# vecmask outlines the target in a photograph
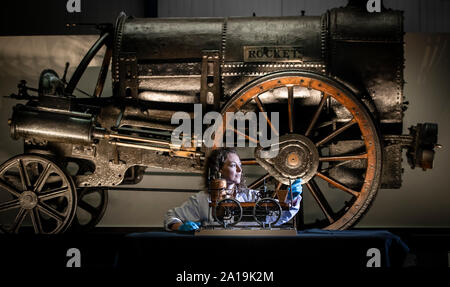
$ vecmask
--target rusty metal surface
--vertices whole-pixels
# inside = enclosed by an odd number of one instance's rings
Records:
[[[403,115],[403,70],[404,66],[403,45],[403,12],[389,10],[379,13],[367,13],[364,9],[356,8],[338,8],[328,11],[327,16],[330,22],[328,39],[329,43],[328,62],[330,73],[344,81],[351,83],[357,87],[361,93],[368,95],[374,102],[381,123],[402,123]],[[355,25],[355,23],[364,23],[364,25]]]
[[[267,90],[283,89],[285,93],[284,111],[288,111],[290,91],[292,86],[306,87],[318,91],[331,97],[351,114],[352,119],[328,134],[311,136],[309,138],[314,144],[305,150],[298,147],[278,155],[279,159],[275,158],[274,162],[264,162],[255,154],[256,161],[269,172],[251,184],[250,188],[256,188],[273,176],[280,183],[289,184],[289,178],[298,178],[302,171],[306,183],[315,179],[321,179],[336,188],[351,195],[353,204],[348,208],[344,207],[345,211],[341,214],[335,213],[330,215],[325,207],[327,201],[319,202],[327,216],[333,217],[327,223],[326,229],[344,229],[353,224],[362,216],[374,198],[380,184],[382,161],[382,154],[381,143],[375,125],[366,109],[349,90],[338,83],[320,75],[304,72],[286,72],[264,77],[250,84],[244,88],[229,101],[222,111],[223,117],[228,112],[237,112]],[[321,156],[324,161],[323,156],[320,151],[320,146],[325,146],[327,142],[341,134],[352,125],[358,125],[360,135],[363,139],[363,157],[346,153],[345,156],[352,155],[350,161],[365,161],[364,171],[359,175],[358,188],[351,188],[342,183],[346,178],[333,179],[330,174],[326,174],[317,168]],[[306,166],[300,169],[294,164],[290,165],[288,161],[292,153],[301,157],[306,157],[302,161]],[[301,132],[297,135],[301,127],[296,127],[296,130],[290,129],[285,130],[286,136],[297,136],[297,142],[303,142]],[[319,117],[314,115],[308,123],[308,130],[316,127],[315,119]],[[319,104],[319,106],[314,114],[323,113],[323,106]],[[227,128],[226,119],[220,132],[222,135]],[[319,190],[314,189],[315,198],[320,201]],[[315,157],[309,149],[316,149]],[[221,138],[217,138],[216,146],[220,144]],[[286,175],[286,170],[294,173]],[[349,160],[345,157],[341,161]],[[254,152],[258,153],[258,147]],[[280,140],[284,138],[281,134]],[[330,160],[335,161],[336,157]]]
[[[191,19],[187,18],[170,19],[133,19],[120,16],[116,30],[115,61],[114,66],[117,70],[115,74],[115,82],[122,84],[127,81],[121,71],[121,57],[136,57],[138,65],[137,77],[139,82],[139,89],[157,93],[171,87],[173,93],[180,91],[200,92],[201,60],[205,50],[219,50],[221,83],[224,94],[221,98],[231,96],[238,88],[256,77],[284,69],[298,68],[323,72],[325,67],[323,56],[324,56],[321,17],[252,17]],[[250,47],[258,48],[263,50],[268,48],[279,49],[280,43],[284,43],[285,50],[295,50],[296,63],[292,63],[292,59],[278,59],[284,56],[280,52],[268,53],[272,56],[268,60],[244,61],[249,58],[243,53]],[[116,89],[116,96],[126,96],[124,88]],[[158,79],[163,81],[164,85],[157,85]],[[136,92],[131,92],[132,97],[136,97]],[[165,60],[162,64],[161,59]]]
[[[118,27],[120,31],[120,49],[116,54],[133,55],[137,58],[138,66],[139,89],[157,93],[172,88],[169,92],[179,96],[186,95],[180,91],[189,91],[191,102],[195,94],[200,92],[201,60],[204,50],[220,50],[221,65],[220,70],[223,93],[221,99],[226,100],[245,84],[254,79],[272,72],[284,70],[308,70],[323,73],[327,72],[358,88],[361,96],[370,97],[376,107],[381,123],[401,123],[403,114],[403,45],[402,16],[401,12],[388,10],[381,13],[368,14],[358,7],[333,9],[320,17],[251,17],[191,19],[187,18],[169,19],[123,19],[123,25]],[[283,47],[288,50],[298,50],[297,64],[269,52]],[[250,47],[264,51],[266,56],[256,62],[246,61],[249,57],[245,53]],[[353,25],[362,21],[366,23],[360,27]],[[157,84],[158,80],[165,83],[161,85]],[[126,96],[122,90],[119,96]]]
[[[141,180],[146,166],[196,173],[202,172],[204,156],[210,149],[204,146],[191,148],[170,143],[171,133],[177,126],[170,123],[174,113],[181,111],[193,117],[193,104],[203,103],[203,113],[209,110],[220,112],[254,111],[259,112],[280,111],[281,127],[277,131],[269,118],[265,117],[269,127],[281,139],[279,156],[270,162],[259,157],[242,159],[242,164],[251,167],[262,166],[264,170],[248,187],[256,188],[268,182],[278,189],[301,176],[324,217],[323,228],[334,229],[347,228],[356,222],[370,205],[378,188],[397,188],[401,186],[402,163],[402,149],[408,149],[407,156],[411,167],[431,168],[437,143],[437,126],[429,123],[412,127],[409,135],[402,135],[404,106],[403,99],[403,12],[389,10],[369,14],[354,5],[331,10],[319,17],[274,17],[137,19],[121,14],[117,19],[114,31],[105,30],[87,54],[68,83],[51,70],[44,70],[39,83],[52,83],[35,89],[26,86],[26,82],[20,82],[18,95],[10,95],[14,99],[28,100],[27,105],[17,105],[9,122],[11,135],[15,139],[24,139],[24,152],[44,155],[65,167],[72,163],[80,167],[73,177],[76,187],[115,187],[123,183],[136,184]],[[94,92],[89,98],[75,98],[72,93],[90,61],[103,44],[107,49]],[[350,198],[334,213],[323,189],[323,184],[341,191]],[[108,64],[111,57],[113,98],[101,98]],[[228,128],[242,136],[249,142],[258,143],[258,139],[228,126],[223,126],[220,135]],[[39,92],[37,97],[27,92]]]
[[[16,106],[13,113],[10,128],[12,138],[16,139],[23,138],[30,138],[41,141],[51,141],[89,144],[93,139],[93,133],[94,127],[92,119],[73,115],[71,116],[64,115],[48,112],[43,112],[35,109],[25,108],[25,106]]]

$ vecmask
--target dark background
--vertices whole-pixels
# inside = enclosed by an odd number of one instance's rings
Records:
[[[80,4],[81,12],[68,12],[66,6],[67,0],[46,0],[42,1],[22,0],[13,1],[5,1],[0,12],[0,36],[38,35],[56,35],[97,34],[97,31],[90,26],[82,26],[87,24],[114,23],[116,18],[121,11],[125,11],[129,15],[133,15],[137,17],[157,17],[157,0],[131,0],[127,1],[119,0],[95,0],[97,1],[80,0]]]

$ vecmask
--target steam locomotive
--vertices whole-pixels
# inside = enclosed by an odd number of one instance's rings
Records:
[[[0,166],[0,230],[4,232],[21,232],[27,228],[26,218],[36,233],[54,234],[63,232],[77,225],[77,208],[83,208],[91,214],[90,228],[98,223],[107,204],[107,189],[123,184],[139,184],[146,168],[151,167],[198,173],[202,170],[205,156],[210,148],[201,144],[192,146],[173,144],[170,137],[176,127],[171,120],[176,111],[194,115],[194,105],[201,105],[203,114],[214,110],[224,116],[228,112],[278,112],[280,124],[276,132],[279,137],[278,154],[270,159],[259,156],[260,147],[247,147],[240,151],[242,163],[249,178],[248,187],[255,189],[267,184],[272,190],[282,190],[291,179],[302,178],[305,186],[305,197],[310,196],[311,204],[304,203],[297,219],[298,228],[346,229],[355,224],[363,215],[374,200],[379,188],[400,188],[402,180],[402,150],[406,149],[410,167],[432,168],[434,149],[437,145],[437,124],[425,123],[411,127],[409,134],[403,135],[403,116],[407,106],[404,100],[403,12],[384,9],[379,13],[371,13],[351,1],[346,7],[334,8],[319,16],[196,18],[132,18],[121,12],[114,25],[100,25],[101,35],[82,60],[69,80],[49,68],[40,74],[38,89],[29,88],[24,81],[20,82],[18,93],[10,96],[28,103],[15,105],[9,124],[12,138],[24,140],[24,153],[10,159]],[[94,93],[88,97],[74,97],[74,91],[90,61],[104,45],[106,49]],[[103,199],[99,207],[82,206],[82,197],[95,192]],[[112,97],[101,97],[109,68],[112,72]],[[247,128],[244,133],[245,141],[258,143]],[[231,129],[237,136],[238,130],[227,126],[221,132]]]

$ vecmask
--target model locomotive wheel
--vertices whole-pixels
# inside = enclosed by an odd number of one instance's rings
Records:
[[[275,224],[280,220],[282,210],[280,204],[275,200],[271,198],[264,198],[257,201],[253,209],[253,216],[256,222],[263,226]]]
[[[10,159],[0,166],[0,227],[2,232],[9,233],[25,233],[32,230],[37,234],[54,234],[64,232],[70,225],[74,217],[77,203],[77,198],[76,189],[72,179],[67,173],[51,160],[41,156],[29,154],[23,154]]]
[[[217,202],[214,212],[214,216],[217,222],[221,223],[225,227],[233,226],[240,222],[241,218],[242,218],[243,212],[242,208],[240,204],[236,199],[230,198],[226,198]]]
[[[245,174],[255,174],[255,180],[247,186],[255,190],[264,183],[272,183],[275,190],[301,177],[310,193],[303,193],[303,209],[298,221],[301,228],[346,229],[356,223],[374,199],[380,183],[382,151],[376,127],[369,113],[363,104],[348,88],[337,82],[321,75],[305,72],[293,71],[268,75],[251,82],[237,92],[222,110],[223,124],[215,140],[215,147],[223,144],[225,131],[231,131],[238,140],[244,138],[247,147],[239,151]],[[235,128],[233,123],[227,119],[227,113],[246,112],[263,112],[268,131],[274,136],[278,136],[278,142],[264,147],[249,127],[243,132]],[[276,127],[272,112],[279,113],[279,128]],[[267,152],[271,149],[277,152],[269,157],[262,156],[262,151]],[[261,121],[258,128],[261,132]]]
[[[99,223],[103,216],[106,210],[108,201],[108,192],[106,189],[96,188],[83,188],[78,190],[78,202],[76,214],[72,223],[71,227],[71,231],[80,232],[84,232],[88,231],[92,229]]]

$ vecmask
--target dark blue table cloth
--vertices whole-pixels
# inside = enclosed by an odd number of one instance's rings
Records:
[[[171,266],[175,268],[182,266],[217,269],[226,268],[234,268],[238,271],[251,265],[253,269],[286,266],[295,266],[295,268],[336,267],[358,267],[365,268],[370,260],[374,255],[367,251],[375,249],[379,251],[381,267],[401,266],[409,250],[407,245],[397,236],[385,230],[355,230],[331,231],[316,229],[299,231],[296,236],[194,236],[195,233],[155,232],[131,233],[124,237],[116,256],[115,267],[124,268],[145,268],[152,262],[152,258],[158,257],[158,261],[161,266]]]

